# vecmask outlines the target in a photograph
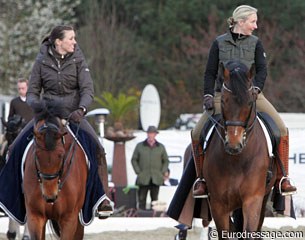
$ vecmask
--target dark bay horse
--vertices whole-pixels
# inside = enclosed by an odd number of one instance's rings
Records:
[[[1,151],[0,156],[1,154],[0,164],[0,168],[1,170],[5,163],[5,159],[8,149],[8,148],[13,142],[22,129],[24,125],[24,121],[22,117],[19,115],[14,115],[7,120],[9,121],[5,121],[2,117],[1,120],[3,125],[5,129],[4,140],[1,147]]]
[[[45,239],[45,234],[46,224],[48,220],[52,221],[53,226],[57,229],[61,239],[83,239],[84,232],[84,228],[79,219],[79,214],[84,203],[88,170],[85,156],[81,148],[74,137],[61,120],[61,107],[55,102],[41,102],[34,107],[35,116],[34,135],[34,139],[28,150],[25,161],[24,176],[24,181],[23,183],[26,209],[28,227],[32,239]]]
[[[219,239],[224,239],[233,236],[225,235],[233,230],[230,220],[233,212],[240,212],[241,218],[237,218],[233,213],[234,222],[242,225],[236,226],[239,231],[252,232],[260,231],[263,223],[266,204],[268,196],[275,181],[276,173],[276,167],[272,167],[273,173],[272,178],[267,182],[267,173],[270,166],[275,166],[275,162],[269,156],[266,140],[262,129],[257,119],[256,108],[256,99],[253,87],[252,78],[253,67],[249,70],[245,65],[237,61],[231,61],[222,67],[224,80],[221,95],[221,121],[217,123],[215,128],[205,155],[203,174],[206,180],[210,195],[210,203],[212,215],[216,225]],[[246,239],[252,239],[250,235]]]

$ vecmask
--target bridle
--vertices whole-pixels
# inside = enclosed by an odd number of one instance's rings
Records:
[[[55,179],[58,178],[57,185],[58,183],[58,190],[59,192],[62,188],[69,174],[74,157],[76,147],[77,138],[74,138],[73,142],[70,146],[70,147],[68,151],[63,158],[59,170],[56,172],[51,174],[40,171],[40,167],[37,155],[35,150],[35,163],[36,173],[38,180],[41,186],[42,184],[42,180],[50,181]],[[38,133],[47,129],[51,129],[57,131],[59,131],[59,127],[52,123],[45,123],[38,129]],[[35,136],[34,141],[34,145],[36,149],[40,149],[44,151],[48,151],[48,152],[52,151],[45,147],[40,144],[39,143]],[[62,146],[64,149],[65,143],[65,139],[64,135],[63,135],[59,144],[56,145],[55,148]],[[64,178],[63,177],[64,168],[66,164],[69,157],[71,155],[67,171]],[[77,133],[79,129],[79,125],[77,131]]]
[[[225,129],[229,126],[240,126],[244,128],[245,130],[245,134],[246,134],[251,131],[251,130],[253,127],[256,120],[256,111],[255,112],[255,117],[251,124],[249,124],[251,116],[253,109],[256,110],[256,100],[255,102],[254,98],[251,102],[251,106],[250,110],[246,119],[246,121],[237,121],[225,120],[224,123],[224,129]],[[231,94],[233,93],[231,89],[229,89],[223,82],[223,89],[230,93]],[[251,85],[249,89],[246,91],[250,92],[254,90],[253,86]],[[224,117],[223,118],[224,120]]]
[[[208,114],[208,118],[217,126],[224,130],[224,138],[223,136],[217,127],[215,127],[217,134],[222,141],[224,145],[225,145],[228,134],[227,129],[228,126],[239,126],[244,128],[245,129],[243,133],[242,142],[243,146],[247,145],[248,137],[252,131],[257,119],[256,106],[256,101],[254,98],[251,102],[251,106],[250,110],[246,119],[246,121],[239,121],[225,120],[224,116],[222,116],[223,121],[224,120],[223,124],[222,124],[215,119],[213,117],[211,114]],[[223,89],[233,95],[233,91],[223,83],[222,87]],[[253,91],[254,89],[253,85],[252,85],[246,90],[249,92]],[[251,119],[251,115],[254,110],[255,115],[252,122],[250,123]]]

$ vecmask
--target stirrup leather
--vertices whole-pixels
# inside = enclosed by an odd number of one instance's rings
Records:
[[[281,186],[283,181],[287,179],[288,181],[293,183],[293,181],[288,177],[290,176],[283,176],[279,182],[279,187],[278,185],[280,195],[283,196],[291,195],[296,194],[297,191],[287,192],[282,192]]]

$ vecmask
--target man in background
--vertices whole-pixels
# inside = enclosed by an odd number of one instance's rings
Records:
[[[28,88],[28,80],[25,78],[19,78],[17,82],[17,88],[19,96],[11,100],[10,105],[10,107],[8,119],[12,118],[15,115],[19,115],[23,120],[23,125],[21,126],[25,126],[33,117],[33,113],[32,109],[26,102],[26,95]],[[7,234],[7,238],[10,239],[16,239],[16,237],[19,231],[19,224],[13,220],[11,218],[9,221],[9,228]],[[26,224],[25,226],[22,240],[23,239],[29,239],[29,232]]]
[[[33,117],[33,113],[32,109],[26,102],[26,95],[28,88],[28,80],[25,78],[19,78],[17,82],[17,87],[19,96],[10,101],[10,107],[9,114],[8,118],[15,116],[13,115],[18,115],[22,117],[24,120],[24,125],[30,121]]]
[[[132,165],[137,176],[136,185],[140,186],[139,187],[138,192],[138,208],[146,211],[146,202],[148,191],[150,191],[151,202],[158,200],[159,190],[160,186],[163,185],[164,180],[163,177],[167,171],[169,162],[167,153],[164,145],[156,140],[156,136],[159,132],[155,126],[149,126],[147,132],[147,139],[137,144],[132,157]]]

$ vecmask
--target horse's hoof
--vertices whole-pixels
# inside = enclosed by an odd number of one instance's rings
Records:
[[[6,235],[8,236],[6,237],[10,240],[12,240],[16,239],[16,234],[17,236],[16,232],[10,232],[8,231]]]
[[[186,240],[186,238],[182,238],[178,235],[180,234],[176,234],[174,240]]]

